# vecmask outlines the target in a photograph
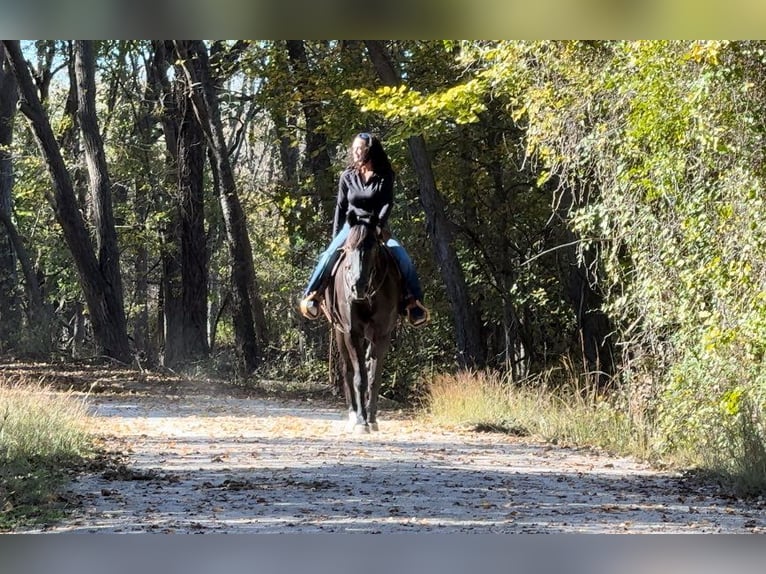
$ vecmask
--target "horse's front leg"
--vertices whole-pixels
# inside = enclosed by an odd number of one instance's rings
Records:
[[[390,334],[381,338],[370,344],[368,351],[367,364],[367,368],[370,385],[367,407],[367,421],[371,430],[378,431],[377,413],[378,409],[378,397],[382,381],[382,375],[384,360],[390,346],[391,337]]]
[[[348,419],[347,430],[352,430],[356,422],[357,401],[355,400],[354,383],[354,370],[352,361],[349,355],[345,334],[341,332],[336,332],[336,342],[339,353],[340,362],[343,380],[343,391],[348,413]]]
[[[350,389],[351,399],[349,411],[349,427],[353,426],[352,428],[355,433],[365,433],[370,431],[369,427],[367,423],[367,408],[366,404],[368,389],[368,378],[365,363],[364,343],[360,342],[361,337],[355,337],[351,336],[346,339],[350,371],[348,374],[352,384],[352,389]]]

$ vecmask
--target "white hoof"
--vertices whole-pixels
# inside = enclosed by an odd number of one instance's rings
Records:
[[[351,412],[349,412],[347,421],[345,427],[346,432],[352,432],[354,429],[356,425],[357,418],[355,413]]]

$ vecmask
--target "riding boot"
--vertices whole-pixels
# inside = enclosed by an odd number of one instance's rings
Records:
[[[300,312],[306,319],[313,320],[317,319],[320,315],[318,296],[318,291],[313,291],[300,301]]]
[[[410,296],[406,309],[408,320],[413,327],[421,327],[428,323],[430,319],[430,313],[427,308],[423,305],[421,301],[417,300]]]

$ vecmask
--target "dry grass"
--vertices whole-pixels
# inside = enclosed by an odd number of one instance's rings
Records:
[[[38,384],[21,384],[17,383],[10,386],[0,385],[0,455],[7,460],[23,458],[62,458],[83,453],[88,444],[88,435],[85,424],[88,418],[87,409],[83,401],[69,393],[55,392]]]
[[[712,428],[709,443],[688,445],[668,451],[652,423],[651,401],[642,400],[628,391],[601,393],[591,384],[582,382],[587,377],[579,377],[569,364],[564,364],[561,368],[520,384],[504,379],[500,374],[489,372],[463,372],[433,376],[427,387],[429,392],[423,410],[425,416],[441,424],[465,426],[479,430],[497,431],[530,436],[549,443],[599,448],[611,454],[634,457],[662,467],[691,471],[724,487],[736,496],[750,497],[763,496],[766,491],[766,426],[762,412],[751,405],[743,405],[743,412],[728,426]]]
[[[33,522],[45,522],[60,512],[56,491],[66,477],[68,469],[82,461],[90,452],[91,440],[87,427],[89,416],[83,400],[70,393],[55,392],[42,384],[19,381],[10,382],[4,378],[0,378],[0,530],[11,530],[18,525]]]
[[[437,423],[449,425],[471,426],[504,425],[510,422],[522,421],[529,425],[532,414],[535,410],[534,397],[525,393],[513,393],[508,385],[504,384],[497,374],[464,371],[456,374],[444,375],[435,375],[428,387],[428,396],[426,400],[425,409],[429,416]]]
[[[482,430],[496,430],[531,436],[552,443],[599,447],[615,454],[646,456],[646,446],[642,438],[646,433],[636,428],[627,417],[597,393],[571,386],[556,386],[554,391],[542,378],[516,385],[494,372],[463,372],[455,374],[435,375],[428,387],[429,391],[425,406],[426,416],[439,423],[473,427]]]
[[[745,497],[763,496],[766,491],[766,426],[762,409],[756,407],[752,400],[742,400],[741,411],[727,424],[722,424],[711,437],[709,446],[703,450],[701,467],[702,472],[712,475],[718,482],[726,486],[738,495]]]

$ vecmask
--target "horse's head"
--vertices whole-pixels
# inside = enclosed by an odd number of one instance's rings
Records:
[[[374,288],[372,284],[378,255],[379,244],[374,227],[361,222],[351,227],[345,246],[348,267],[347,268],[346,282],[349,288],[350,299],[363,300],[369,296],[369,291]]]

